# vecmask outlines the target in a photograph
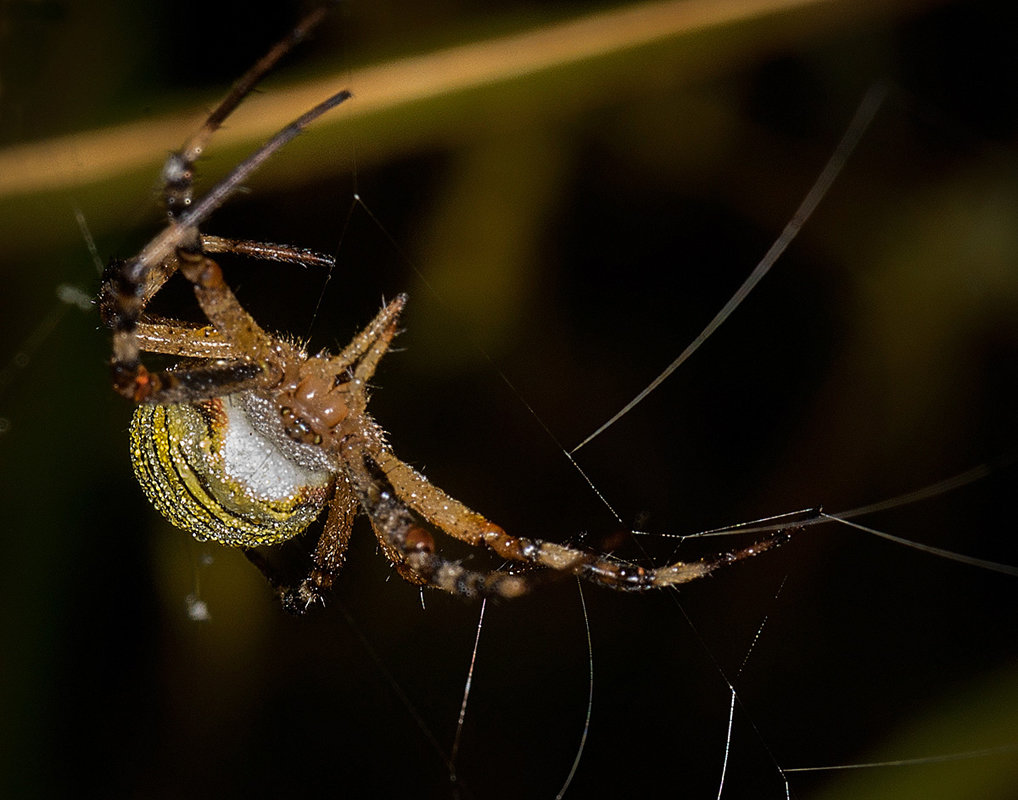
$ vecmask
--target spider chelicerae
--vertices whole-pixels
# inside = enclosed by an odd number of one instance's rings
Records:
[[[339,354],[309,354],[297,341],[267,333],[238,302],[212,255],[227,253],[292,264],[332,265],[332,258],[292,246],[223,238],[201,233],[200,226],[255,169],[320,115],[351,97],[348,91],[338,92],[284,128],[200,199],[193,196],[194,164],[217,128],[279,59],[323,18],[323,9],[311,14],[242,77],[202,126],[163,166],[162,183],[169,224],[133,258],[111,263],[104,274],[99,304],[104,323],[113,329],[112,370],[115,390],[137,404],[131,426],[131,456],[136,475],[147,497],[170,522],[198,538],[243,549],[274,585],[287,609],[299,613],[324,597],[342,566],[358,508],[367,516],[383,551],[403,579],[463,596],[518,597],[551,571],[573,575],[617,590],[646,590],[684,583],[773,546],[777,537],[710,560],[647,568],[569,546],[511,535],[436,486],[392,453],[383,430],[367,413],[368,383],[396,334],[406,295],[396,296]],[[257,548],[287,541],[301,533],[325,513],[306,577],[290,586]],[[191,284],[207,325],[158,317],[146,308],[167,280],[178,270]],[[433,533],[439,531],[536,571],[475,571],[439,554]],[[143,351],[185,358],[173,368],[149,371],[139,358]]]

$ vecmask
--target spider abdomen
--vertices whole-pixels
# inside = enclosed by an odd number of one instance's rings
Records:
[[[274,544],[298,535],[318,516],[331,495],[332,473],[321,451],[296,443],[271,427],[272,413],[269,402],[249,392],[187,404],[139,405],[131,423],[132,462],[136,476],[149,500],[171,523],[201,540],[211,539],[223,545],[249,547]]]

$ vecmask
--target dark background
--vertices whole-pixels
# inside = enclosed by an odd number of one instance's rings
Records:
[[[821,504],[832,512],[899,495],[988,461],[999,465],[990,476],[955,492],[863,520],[903,538],[1017,565],[1013,518],[1018,280],[1018,183],[1015,20],[1001,3],[884,4],[881,15],[799,12],[751,25],[724,27],[566,69],[399,108],[361,127],[343,128],[341,108],[288,149],[205,227],[212,233],[284,241],[339,253],[333,277],[274,266],[226,265],[241,298],[266,326],[312,337],[313,347],[339,347],[397,290],[411,293],[400,349],[383,362],[372,407],[400,456],[508,530],[661,562],[741,546],[743,539],[677,543],[657,535],[631,540],[560,453],[593,431],[667,365],[725,302],[788,221],[873,81],[886,80],[890,95],[841,179],[773,273],[708,344],[629,416],[578,454],[579,463],[629,527],[678,535]],[[159,519],[133,482],[126,447],[130,408],[107,388],[108,338],[95,317],[53,299],[63,282],[94,292],[98,279],[73,217],[77,207],[92,226],[101,258],[131,255],[159,228],[154,188],[159,161],[191,131],[185,125],[174,140],[151,142],[152,164],[143,173],[35,196],[0,197],[1,372],[0,755],[5,796],[239,797],[356,794],[457,796],[446,769],[480,607],[431,592],[421,596],[393,575],[366,527],[359,529],[331,606],[298,620],[282,614],[259,575],[239,554],[197,544]],[[717,796],[729,706],[728,677],[739,691],[724,797],[785,797],[780,769],[925,757],[1017,744],[1016,579],[937,558],[842,527],[811,527],[782,548],[672,593],[632,596],[584,587],[595,669],[590,735],[569,794]],[[290,3],[252,14],[248,3],[19,3],[0,5],[0,138],[12,144],[185,110],[195,120],[299,15]],[[566,778],[582,732],[590,681],[586,637],[577,585],[567,580],[519,601],[488,606],[457,764],[461,797],[553,797]],[[596,3],[345,4],[267,83],[263,89],[582,15]],[[1016,797],[1014,753],[933,764],[788,776],[794,797]],[[209,187],[245,151],[213,147],[202,169]],[[198,591],[212,620],[190,622],[185,597]],[[186,290],[166,298],[188,314]],[[356,191],[380,222],[352,203]]]

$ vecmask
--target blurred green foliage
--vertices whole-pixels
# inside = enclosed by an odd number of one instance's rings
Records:
[[[341,109],[286,149],[206,226],[214,233],[284,241],[339,253],[330,278],[269,265],[227,264],[232,283],[260,321],[330,348],[342,343],[395,291],[412,293],[401,346],[381,367],[373,408],[397,451],[440,485],[514,532],[616,548],[618,525],[558,451],[579,441],[635,394],[700,331],[780,232],[874,80],[888,81],[891,96],[839,182],[774,273],[704,349],[634,413],[581,453],[579,461],[628,526],[681,534],[822,503],[831,512],[905,492],[1014,450],[1018,283],[1015,29],[1001,5],[976,2],[791,12],[742,25],[728,25],[344,122]],[[108,339],[95,317],[54,299],[62,283],[95,291],[98,279],[74,217],[81,210],[102,259],[133,254],[159,226],[155,182],[161,158],[190,132],[151,145],[152,163],[99,185],[0,200],[1,482],[5,558],[0,569],[0,777],[3,796],[282,796],[303,793],[454,796],[440,754],[451,745],[478,607],[414,589],[393,578],[366,531],[360,530],[332,607],[301,620],[283,617],[257,572],[237,554],[196,545],[148,509],[129,471],[126,430],[130,409],[108,390]],[[716,796],[727,720],[728,688],[764,616],[769,620],[736,683],[740,695],[724,796],[784,797],[779,768],[936,756],[1017,743],[1015,581],[832,528],[812,528],[780,549],[672,596],[632,597],[585,589],[594,643],[595,691],[590,737],[572,791],[576,797],[640,793]],[[295,5],[175,2],[65,4],[43,0],[0,5],[0,140],[9,144],[185,111],[196,119],[300,13]],[[488,607],[458,767],[464,797],[554,796],[580,740],[588,686],[585,636],[575,587],[568,582],[516,603]],[[605,4],[505,2],[341,3],[334,19],[268,80],[264,92],[326,74],[574,18]],[[1015,472],[1004,469],[979,485],[867,521],[897,534],[985,558],[1018,563],[1010,508]],[[789,775],[793,797],[1014,797],[1015,759],[1009,753],[917,766]],[[205,187],[253,146],[215,148],[201,168]],[[199,591],[212,621],[191,623],[184,599]],[[673,557],[673,540],[639,540],[653,558]],[[174,313],[188,313],[186,288],[165,300]],[[683,559],[728,546],[715,538]],[[427,736],[399,699],[411,697]],[[625,539],[620,556],[647,555]]]

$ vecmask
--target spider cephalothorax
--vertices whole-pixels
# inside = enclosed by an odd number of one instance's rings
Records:
[[[291,246],[221,238],[201,233],[198,226],[264,161],[321,114],[350,97],[348,92],[337,93],[287,126],[196,203],[192,196],[193,164],[215,130],[275,61],[322,17],[317,11],[246,74],[203,126],[163,167],[164,199],[170,223],[135,258],[112,263],[105,273],[99,303],[104,322],[114,330],[112,366],[115,390],[138,404],[131,425],[132,462],[145,494],[170,522],[201,539],[241,548],[271,578],[289,609],[300,611],[323,596],[342,565],[357,510],[366,514],[384,552],[405,580],[465,596],[492,595],[512,598],[528,590],[541,573],[472,570],[439,554],[433,533],[440,531],[473,546],[483,546],[511,562],[577,576],[618,590],[644,590],[681,584],[772,546],[776,538],[709,561],[646,568],[564,545],[512,536],[441,490],[393,454],[380,427],[367,415],[368,383],[395,336],[406,295],[395,297],[341,353],[309,355],[298,343],[266,333],[236,299],[212,255],[226,253],[299,264],[331,264],[332,258]],[[294,587],[283,585],[257,548],[289,540],[305,530],[325,512],[308,575]],[[146,307],[170,276],[179,271],[191,284],[207,324],[194,324],[153,316]],[[142,351],[176,356],[186,360],[169,370],[149,371],[139,359]]]

